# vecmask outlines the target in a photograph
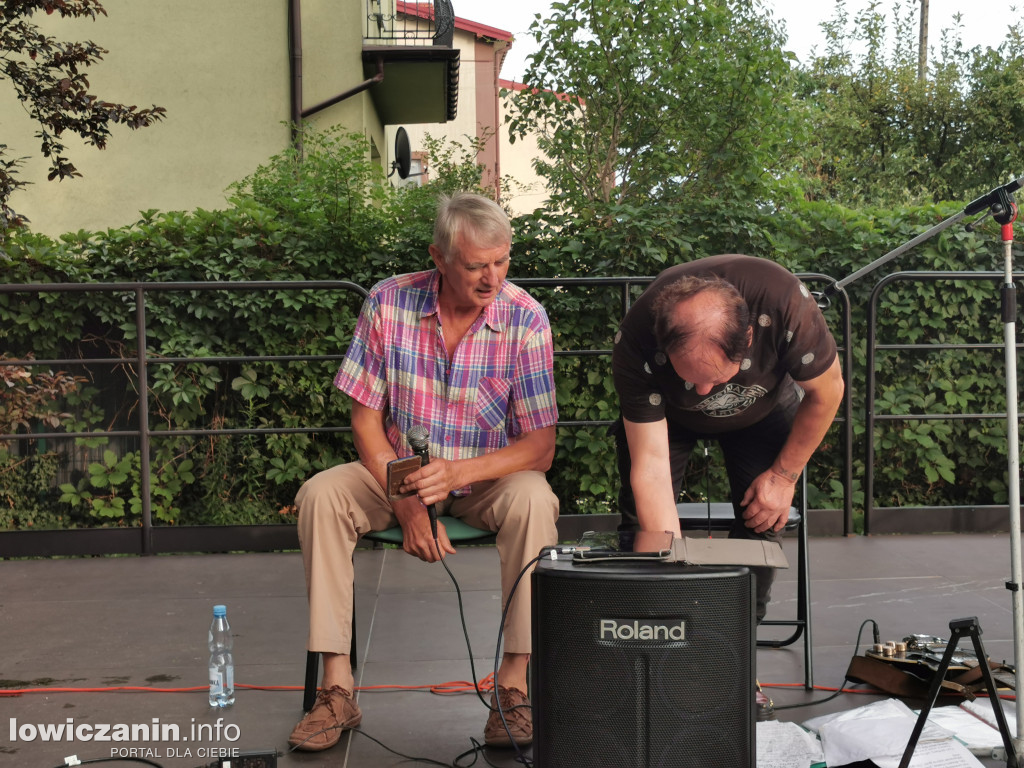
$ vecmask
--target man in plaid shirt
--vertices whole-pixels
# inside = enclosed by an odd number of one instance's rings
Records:
[[[431,563],[455,551],[440,522],[433,538],[426,506],[497,534],[504,607],[519,573],[544,546],[555,544],[558,502],[544,476],[554,455],[557,414],[553,376],[553,348],[549,321],[541,305],[507,280],[512,233],[507,216],[492,200],[467,193],[441,199],[430,252],[435,269],[396,276],[374,285],[362,309],[353,338],[334,383],[352,398],[352,429],[359,461],[327,469],[308,480],[297,494],[298,524],[310,604],[309,650],[321,652],[324,664],[320,695],[288,740],[297,748],[315,752],[336,745],[344,728],[355,728],[361,721],[349,656],[353,590],[352,554],[360,534],[401,525],[405,551]],[[529,579],[523,579],[509,605],[504,631],[504,650],[484,739],[490,745],[529,744],[532,740],[531,709],[525,693],[531,639]],[[408,477],[401,490],[413,494],[393,501],[384,491],[388,461],[413,454],[405,434],[416,424],[428,429],[430,462]],[[499,699],[507,730],[494,704]]]

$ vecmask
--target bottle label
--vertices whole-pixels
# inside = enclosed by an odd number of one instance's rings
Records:
[[[220,670],[216,667],[209,667],[209,686],[211,695],[221,695],[224,691],[224,680]]]

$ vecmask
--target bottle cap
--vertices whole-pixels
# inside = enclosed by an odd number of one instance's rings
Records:
[[[214,605],[213,610],[213,615],[216,617],[222,617],[226,616],[226,605]]]

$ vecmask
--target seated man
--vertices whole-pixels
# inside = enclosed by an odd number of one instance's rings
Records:
[[[732,254],[709,257],[671,267],[662,272],[627,312],[615,341],[612,372],[622,411],[616,438],[621,490],[619,499],[623,530],[671,531],[678,538],[681,534],[676,504],[688,458],[697,440],[717,440],[723,451],[736,518],[729,537],[778,540],[787,521],[797,479],[829,429],[845,391],[836,344],[814,299],[797,277],[771,260]],[[774,568],[756,567],[758,622],[764,618],[774,576]]]
[[[441,199],[430,252],[436,269],[389,278],[373,286],[334,384],[352,398],[352,430],[359,461],[334,467],[311,477],[297,492],[298,526],[310,606],[308,649],[323,654],[323,676],[316,704],[296,726],[288,742],[299,749],[319,752],[339,742],[343,728],[355,728],[361,721],[349,656],[353,605],[353,551],[361,533],[401,525],[405,551],[430,563],[456,552],[440,523],[433,539],[427,506],[496,533],[504,607],[517,576],[544,546],[555,544],[558,502],[544,476],[554,455],[557,414],[553,376],[553,348],[549,321],[541,305],[507,280],[512,233],[507,216],[492,200],[466,193]],[[489,745],[529,744],[532,740],[532,713],[525,691],[531,640],[530,583],[522,579],[505,618],[503,655],[484,738]],[[413,453],[405,436],[414,425],[429,431],[429,463],[408,477],[401,490],[412,494],[392,502],[384,492],[387,462]],[[497,697],[509,728],[507,733],[494,703]]]

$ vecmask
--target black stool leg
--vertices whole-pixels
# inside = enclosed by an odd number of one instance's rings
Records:
[[[308,712],[313,706],[317,695],[320,652],[307,651],[306,667],[303,700],[303,711]],[[353,620],[351,650],[352,667],[355,668],[356,656],[355,619],[353,612]]]
[[[319,652],[311,651],[307,651],[307,657],[303,701],[303,711],[307,712],[312,709],[316,699],[318,683],[319,661]]]
[[[813,661],[812,654],[810,582],[809,577],[809,560],[807,544],[807,521],[806,505],[804,501],[798,541],[798,575],[797,618],[803,628],[804,646],[805,690],[813,690]]]

